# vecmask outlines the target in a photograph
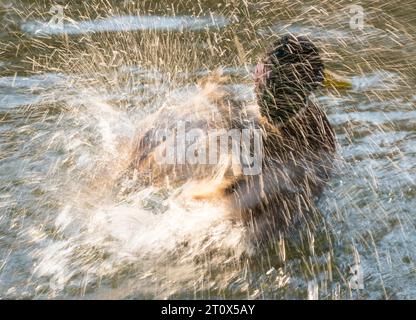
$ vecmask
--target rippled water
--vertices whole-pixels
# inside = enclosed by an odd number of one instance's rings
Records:
[[[415,194],[416,162],[415,60],[416,3],[405,1],[389,5],[376,1],[364,1],[365,24],[362,30],[350,28],[349,1],[298,2],[294,1],[265,2],[259,1],[152,1],[148,3],[129,1],[109,3],[72,1],[65,6],[63,29],[49,26],[51,3],[31,1],[4,2],[0,2],[0,39],[0,298],[209,298],[326,299],[361,298],[377,299],[416,298],[415,246],[416,242]],[[174,187],[140,188],[133,176],[117,182],[125,166],[135,132],[144,124],[143,119],[165,105],[192,111],[192,103],[207,103],[203,94],[191,86],[209,70],[221,67],[230,78],[229,86],[242,101],[253,101],[251,72],[258,56],[273,36],[288,32],[310,35],[320,47],[328,67],[352,79],[352,89],[342,91],[328,90],[317,92],[315,97],[325,109],[337,134],[339,167],[319,205],[323,215],[315,219],[316,231],[299,225],[299,233],[288,236],[277,234],[274,244],[259,247],[249,242],[244,227],[227,221],[225,208],[176,198]],[[350,289],[351,267],[362,270],[364,290]]]

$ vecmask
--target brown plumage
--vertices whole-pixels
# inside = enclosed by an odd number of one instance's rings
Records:
[[[284,36],[274,44],[256,68],[255,78],[257,101],[255,105],[245,106],[232,100],[232,96],[221,84],[227,80],[216,74],[200,82],[197,90],[199,99],[178,103],[167,104],[161,110],[151,117],[138,135],[137,144],[132,156],[131,169],[135,169],[146,177],[142,183],[160,185],[168,182],[182,188],[179,197],[188,198],[199,201],[220,201],[228,205],[231,219],[241,219],[249,225],[284,230],[294,226],[295,222],[307,217],[314,207],[315,198],[320,195],[330,175],[335,148],[334,134],[325,114],[308,96],[323,80],[323,65],[316,47],[307,39],[302,37]],[[231,160],[220,165],[162,165],[155,162],[155,153],[166,149],[166,141],[155,141],[155,127],[172,128],[175,124],[175,119],[189,120],[190,128],[200,128],[207,131],[211,128],[238,129],[249,127],[261,130],[263,139],[262,174],[250,176],[242,174],[241,169],[232,164]]]

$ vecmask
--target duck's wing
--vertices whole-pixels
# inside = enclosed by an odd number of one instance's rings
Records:
[[[208,160],[201,164],[202,151],[197,159],[197,163],[191,164],[187,159],[189,147],[197,151],[205,149],[209,139],[221,134],[221,130],[226,129],[230,126],[229,104],[227,100],[228,93],[221,87],[223,79],[219,79],[215,76],[200,81],[198,85],[189,87],[176,91],[169,96],[161,108],[142,122],[135,138],[133,151],[131,157],[130,171],[136,170],[145,184],[159,185],[165,184],[167,180],[172,183],[179,184],[194,179],[203,179],[215,175],[216,171],[220,170],[218,164],[211,164]]]

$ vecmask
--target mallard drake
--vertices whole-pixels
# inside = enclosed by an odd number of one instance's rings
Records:
[[[335,136],[327,117],[323,111],[310,97],[313,91],[324,84],[328,86],[348,86],[348,82],[339,80],[333,76],[326,80],[324,66],[317,47],[306,37],[287,35],[278,39],[270,48],[258,64],[254,73],[256,103],[248,105],[236,102],[222,84],[227,80],[218,73],[199,82],[195,92],[186,99],[171,99],[156,113],[145,120],[136,140],[130,167],[141,175],[145,184],[175,184],[180,190],[178,197],[195,201],[212,201],[224,203],[230,212],[230,218],[239,220],[251,226],[269,226],[283,230],[288,229],[298,221],[307,216],[314,206],[315,198],[319,196],[330,176],[335,152]],[[172,129],[182,120],[188,123],[187,131],[195,129],[237,129],[252,128],[260,130],[262,138],[262,170],[259,174],[245,175],[239,166],[234,163],[229,155],[222,162],[213,164],[157,163],[156,154],[167,154],[169,145],[175,145],[176,138],[167,135],[161,140],[156,132],[158,128]],[[208,139],[200,139],[199,145],[206,145]]]

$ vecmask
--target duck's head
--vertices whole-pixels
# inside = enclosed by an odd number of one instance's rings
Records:
[[[325,78],[324,65],[317,47],[306,37],[301,36],[285,35],[277,40],[266,53],[264,57],[258,64],[255,72],[256,94],[262,115],[274,122],[286,121],[292,115],[297,113],[302,108],[307,107],[307,99],[310,93],[319,86],[325,83]]]

